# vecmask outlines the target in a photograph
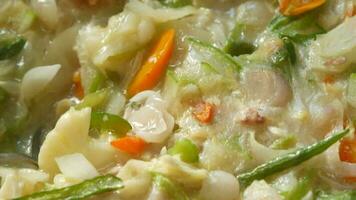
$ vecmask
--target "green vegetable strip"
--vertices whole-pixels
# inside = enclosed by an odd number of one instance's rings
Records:
[[[0,30],[0,60],[3,60],[11,58],[15,56],[21,52],[24,47],[26,43],[26,40],[23,38],[12,32],[5,30]]]
[[[353,191],[341,191],[332,193],[320,192],[317,195],[316,200],[355,200],[356,198],[356,190],[351,190]]]
[[[157,186],[160,190],[164,192],[173,200],[189,200],[188,196],[185,193],[179,186],[174,183],[169,179],[163,175],[158,173],[153,173],[153,184]]]
[[[107,98],[109,94],[108,90],[106,89],[101,89],[103,90],[99,90],[93,93],[91,93],[85,96],[81,102],[74,107],[79,110],[87,107],[96,107],[102,104]]]
[[[89,180],[82,182],[82,183],[59,189],[52,190],[35,193],[31,195],[22,197],[15,199],[16,200],[53,200],[57,199],[64,200],[78,200],[87,199],[87,198],[98,194],[116,190],[124,187],[122,181],[118,178],[112,175],[105,175],[107,176],[102,176]]]
[[[186,6],[191,5],[192,5],[192,0],[159,0],[160,3],[165,6],[173,8],[177,8]]]
[[[115,134],[120,136],[125,134],[132,129],[131,125],[124,119],[120,117],[120,116],[102,112],[92,112],[91,117],[91,125],[90,123],[91,128],[99,129],[102,130],[107,131],[111,131]]]
[[[250,42],[248,41],[246,37],[246,32],[245,34],[247,27],[243,24],[237,23],[233,29],[231,33],[228,38],[227,44],[224,48],[225,51],[231,55],[236,56],[237,56],[245,54],[251,54],[255,50],[255,46]]]
[[[255,180],[259,180],[278,172],[280,172],[289,168],[296,166],[305,161],[323,152],[333,144],[346,135],[350,131],[347,129],[341,132],[337,133],[318,142],[311,145],[279,157],[273,160],[261,165],[257,167],[253,170],[249,172],[242,174],[237,177],[239,181],[243,186],[247,186]]]
[[[174,146],[169,149],[168,148],[168,153],[172,155],[179,155],[182,161],[189,163],[199,162],[199,151],[196,145],[189,140],[184,138],[178,141],[174,144]]]
[[[200,48],[204,49],[208,51],[213,55],[217,56],[225,61],[230,65],[234,67],[233,71],[234,70],[238,72],[241,70],[241,66],[235,61],[233,57],[226,53],[222,50],[218,48],[197,39],[196,38],[188,37],[187,40],[189,42],[195,46],[199,48]],[[222,62],[221,64],[223,64]]]

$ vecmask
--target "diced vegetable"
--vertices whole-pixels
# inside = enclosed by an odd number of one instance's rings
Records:
[[[325,0],[311,0],[307,1],[293,0],[280,0],[279,3],[279,9],[282,14],[289,16],[294,16],[299,15],[306,12],[314,9],[322,5],[327,1]]]
[[[351,139],[347,138],[342,139],[339,146],[339,157],[341,161],[346,162],[352,163],[356,163],[356,137],[355,137]]]
[[[84,89],[82,85],[81,80],[80,72],[78,71],[76,71],[73,75],[74,91],[75,96],[80,99],[82,99],[84,96]]]
[[[109,93],[108,89],[101,89],[103,90],[99,90],[93,93],[91,93],[85,96],[81,102],[74,107],[77,109],[82,109],[86,107],[96,107],[103,103],[107,98]]]
[[[297,183],[292,189],[293,190],[284,193],[284,192],[282,193],[286,200],[302,200],[305,195],[310,191],[311,185],[311,181],[310,177],[306,176],[306,177],[301,178]]]
[[[83,182],[76,185],[73,185],[68,187],[35,193],[31,195],[18,198],[15,200],[43,200],[56,199],[75,200],[79,200],[86,199],[93,196],[98,194],[116,190],[121,189],[125,186],[122,184],[122,180],[112,175],[106,175],[104,176],[100,176]]]
[[[356,191],[354,190],[352,191],[342,191],[330,193],[324,192],[325,191],[318,192],[316,199],[317,200],[352,200],[356,199]]]
[[[165,31],[156,44],[152,50],[150,55],[139,71],[134,78],[129,87],[127,91],[129,96],[131,97],[138,93],[142,91],[151,89],[155,87],[160,80],[164,74],[168,65],[170,59],[174,49],[174,45],[175,31],[174,29],[170,29]]]
[[[159,187],[158,188],[166,193],[171,199],[176,200],[186,200],[190,199],[188,197],[185,193],[179,186],[174,183],[169,179],[163,175],[158,173],[153,173],[153,184],[154,184]]]
[[[231,33],[228,39],[227,44],[224,48],[225,51],[231,55],[236,56],[238,56],[244,54],[250,54],[255,50],[255,46],[250,42],[252,41],[248,41],[246,37],[246,25],[239,23],[237,23]]]
[[[356,108],[356,73],[352,73],[349,78],[348,82],[347,93],[347,100],[348,102],[351,106]]]
[[[257,167],[251,171],[240,175],[239,174],[238,178],[241,184],[245,186],[249,185],[253,181],[262,179],[269,176],[273,174],[298,165],[303,162],[323,152],[333,144],[335,143],[343,137],[349,132],[349,129],[346,129],[309,146],[300,149],[295,151],[279,157]]]
[[[293,135],[287,135],[287,136],[280,138],[274,141],[270,147],[274,149],[286,149],[294,147],[296,143],[296,137]]]
[[[283,37],[285,38],[282,38],[283,42],[283,47],[281,47],[278,51],[273,54],[272,54],[271,58],[272,66],[280,69],[286,76],[290,81],[292,77],[293,67],[293,66],[296,62],[296,54],[294,45],[291,40],[287,37]]]
[[[22,1],[16,1],[18,0],[14,1],[2,1],[2,3],[0,6],[1,13],[0,20],[0,27],[6,27],[21,33],[27,30],[31,27],[34,22],[36,18],[36,15],[30,6],[26,5],[26,3]]]
[[[187,6],[192,4],[192,0],[159,0],[160,3],[164,5],[169,7],[176,8]]]
[[[200,161],[199,160],[199,151],[196,145],[189,140],[184,138],[178,141],[174,144],[174,146],[169,149],[168,148],[168,153],[172,155],[179,155],[181,159],[182,160],[188,163],[192,163]]]
[[[273,19],[269,25],[270,30],[278,34],[281,38],[286,37],[290,38],[293,42],[299,43],[303,44],[311,39],[315,39],[317,34],[320,34],[325,32],[325,30],[321,28],[318,24],[316,20],[316,17],[314,13],[309,13],[300,17],[288,17],[280,15],[278,15]]]
[[[79,153],[76,153],[72,154],[67,154],[63,156],[57,157],[55,158],[56,164],[57,162],[58,167],[63,175],[69,178],[73,178],[81,180],[85,180],[93,178],[99,176],[99,174],[95,167],[92,164],[83,154]]]
[[[212,122],[214,117],[214,112],[215,106],[212,104],[206,102],[203,102],[199,103],[194,107],[193,114],[196,119],[200,122],[206,124],[208,124]]]
[[[220,49],[197,39],[188,36],[187,40],[194,48],[198,50],[199,53],[201,53],[201,58],[197,58],[199,59],[203,62],[207,63],[214,67],[220,74],[232,77],[236,74],[241,70],[241,66],[234,60],[235,59]]]
[[[120,116],[102,112],[92,112],[91,115],[91,121],[90,125],[92,129],[93,128],[106,131],[110,131],[119,136],[121,136],[125,134],[132,129],[131,125],[124,119],[120,117]]]
[[[0,60],[3,60],[11,58],[17,55],[21,52],[25,45],[26,41],[25,39],[13,32],[6,30],[2,29],[1,31],[0,29]]]
[[[100,71],[96,70],[95,73],[92,74],[93,78],[92,76],[91,81],[89,85],[88,92],[91,93],[96,92],[98,90],[102,88],[106,80],[106,78]]]
[[[138,137],[134,136],[125,136],[127,137],[120,138],[111,142],[111,145],[116,148],[120,150],[129,154],[136,155],[141,154],[144,150],[146,146],[146,142],[142,139]]]

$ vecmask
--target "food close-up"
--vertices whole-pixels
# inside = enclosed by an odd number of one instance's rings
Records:
[[[356,0],[0,0],[0,200],[232,200],[356,200]]]

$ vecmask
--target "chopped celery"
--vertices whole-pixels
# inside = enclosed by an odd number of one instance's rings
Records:
[[[350,190],[348,191],[341,191],[330,193],[325,192],[323,191],[319,191],[317,194],[316,200],[355,200],[356,198],[356,190]]]
[[[95,72],[97,73],[94,73],[90,84],[89,87],[89,91],[87,92],[91,93],[95,92],[103,87],[103,86],[105,82],[105,77],[101,72],[97,71]]]
[[[350,105],[356,108],[356,73],[352,73],[349,78],[348,82],[347,93],[347,100]]]
[[[247,40],[246,35],[246,25],[238,23],[237,23],[229,36],[226,46],[224,48],[225,51],[231,55],[236,56],[242,55],[245,54],[250,54],[254,52],[255,48],[255,46],[251,43],[252,42]]]
[[[109,94],[109,91],[106,89],[101,89],[103,90],[99,90],[93,93],[91,93],[85,96],[81,102],[74,107],[77,109],[82,109],[86,107],[96,107],[102,104],[107,98]]]
[[[179,155],[182,161],[189,163],[199,162],[199,151],[196,145],[189,140],[184,138],[178,141],[174,144],[174,146],[169,149],[168,148],[168,153],[172,155]]]
[[[310,191],[311,187],[311,178],[307,176],[298,180],[297,184],[291,189],[293,190],[283,193],[283,195],[285,198],[285,200],[302,200],[305,195]]]
[[[320,34],[325,32],[317,23],[316,18],[314,13],[308,13],[299,17],[288,17],[280,15],[277,15],[271,22],[269,26],[270,30],[273,32],[277,33],[281,37],[288,37],[294,42],[298,43],[303,44],[311,39],[315,39],[317,34]]]
[[[106,131],[110,131],[114,133],[115,134],[120,136],[125,134],[132,129],[131,125],[124,119],[120,117],[120,116],[102,112],[92,112],[91,115],[91,121],[90,125],[92,129],[93,128]]]
[[[215,68],[219,73],[225,76],[233,76],[237,74],[241,69],[241,66],[235,61],[233,57],[226,53],[222,50],[218,48],[194,38],[189,37],[187,40],[199,53],[201,53],[200,57],[201,61],[209,64]]]
[[[0,29],[0,60],[3,60],[11,58],[15,56],[21,52],[25,45],[26,41],[25,39],[15,33],[8,30],[6,30],[2,29],[1,31]]]
[[[159,0],[160,3],[165,6],[175,8],[183,7],[185,6],[192,5],[192,0]]]
[[[349,129],[346,129],[309,146],[302,148],[290,153],[283,155],[257,167],[251,171],[238,176],[239,181],[241,185],[246,186],[255,180],[259,180],[271,175],[282,171],[298,165],[303,162],[323,152],[343,137],[349,132]]]
[[[280,138],[276,140],[272,143],[270,147],[274,149],[286,149],[294,147],[296,143],[296,137],[293,135],[287,135],[287,136]]]
[[[153,184],[155,184],[159,189],[167,194],[171,199],[176,200],[189,200],[188,196],[185,193],[179,186],[174,183],[168,178],[161,174],[157,173],[153,173]]]
[[[179,85],[178,79],[177,78],[173,70],[169,69],[168,69],[166,73],[162,95],[163,95],[166,102],[172,106],[173,102],[175,102],[178,95]]]
[[[74,200],[78,200],[87,199],[95,195],[103,193],[120,189],[124,187],[122,180],[112,175],[106,175],[104,176],[100,176],[83,182],[78,184],[58,189],[54,189],[52,190],[35,193],[24,197],[16,198],[16,200],[47,200],[51,199]]]

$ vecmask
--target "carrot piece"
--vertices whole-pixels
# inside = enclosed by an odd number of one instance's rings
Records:
[[[281,0],[279,5],[279,9],[280,11],[283,15],[292,16],[300,15],[301,14],[314,9],[322,5],[327,1],[325,0],[311,0],[307,1],[303,0]]]
[[[140,154],[144,151],[146,144],[146,142],[142,139],[138,137],[134,136],[126,136],[122,138],[120,138],[111,142],[111,145],[116,148],[120,150],[129,154],[136,155]]]
[[[356,163],[356,137],[352,139],[350,139],[346,138],[342,140],[341,140],[339,148],[339,157],[341,161],[352,163]]]
[[[326,75],[328,76],[325,76],[323,82],[326,84],[332,84],[336,81],[335,80],[334,76],[330,75]]]
[[[79,70],[75,72],[74,72],[72,80],[74,84],[74,93],[77,98],[82,99],[84,96],[84,89],[81,83],[81,78]]]
[[[356,183],[356,177],[350,177],[352,176],[348,177],[343,177],[344,180],[349,183]]]
[[[206,102],[202,102],[200,103],[199,103],[194,107],[193,114],[196,119],[202,123],[207,124],[211,123],[214,117],[214,113],[215,107],[214,105]]]
[[[165,31],[156,44],[152,50],[149,56],[146,61],[138,72],[129,86],[127,91],[129,98],[140,92],[146,90],[151,89],[156,86],[159,81],[164,74],[167,67],[170,59],[172,55],[174,47],[174,43],[175,31],[174,29],[170,29]]]

